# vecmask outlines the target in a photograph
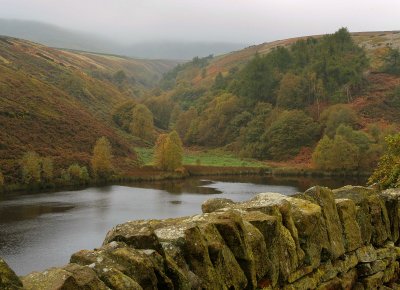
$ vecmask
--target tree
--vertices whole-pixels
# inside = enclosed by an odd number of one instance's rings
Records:
[[[146,106],[142,104],[137,104],[134,108],[132,112],[133,116],[132,121],[130,127],[132,134],[144,140],[152,142],[154,138],[154,132],[153,116],[150,110]]]
[[[168,134],[160,134],[157,139],[154,149],[154,163],[158,168],[163,169],[166,167],[166,159],[165,155],[166,147],[166,143],[168,138]]]
[[[396,49],[388,47],[388,52],[387,52],[384,58],[384,71],[388,73],[395,74],[400,74],[400,51],[397,47]]]
[[[326,135],[318,142],[318,144],[315,149],[312,156],[312,159],[317,168],[324,170],[331,170],[333,167],[332,161],[333,157],[332,154],[333,140]]]
[[[221,72],[219,72],[215,78],[214,84],[213,87],[214,90],[220,90],[225,89],[226,85],[226,82]]]
[[[106,137],[100,137],[97,141],[94,147],[91,162],[92,170],[95,177],[107,179],[113,172],[113,167],[112,162],[113,158],[111,145]]]
[[[0,170],[0,187],[4,186],[5,182],[4,176],[2,172]]]
[[[89,177],[88,171],[85,165],[81,167],[81,166],[77,164],[72,164],[68,169],[67,171],[69,175],[70,180],[71,180],[77,183],[83,183],[88,182],[90,178]]]
[[[358,166],[359,154],[359,150],[357,146],[347,141],[344,137],[340,135],[336,135],[333,142],[332,150],[331,154],[332,160],[332,169],[352,170],[356,169]]]
[[[320,120],[325,126],[324,133],[330,137],[330,138],[334,138],[337,128],[341,125],[346,125],[353,128],[357,125],[358,119],[356,113],[350,108],[344,105],[334,105],[325,110],[322,114]]]
[[[237,139],[240,155],[243,157],[250,157],[257,158],[261,159],[265,157],[267,153],[266,144],[261,138],[264,133],[266,129],[266,119],[271,115],[272,111],[272,104],[259,102],[257,104],[253,114],[247,113],[250,115],[246,117],[251,121],[246,122],[246,126],[242,125]]]
[[[49,182],[53,180],[54,174],[54,168],[53,161],[52,159],[48,157],[44,157],[41,161],[41,174],[44,181]]]
[[[39,155],[37,153],[33,152],[27,152],[23,157],[20,162],[23,182],[26,184],[40,183],[41,181],[41,159]]]
[[[189,110],[180,113],[178,117],[175,125],[175,129],[179,134],[179,136],[183,139],[184,139],[188,131],[191,126],[191,124],[194,120],[198,118],[198,114],[196,108],[190,106]]]
[[[385,139],[387,146],[386,150],[384,154],[381,158],[378,165],[369,179],[369,184],[377,183],[383,188],[396,187],[400,187],[400,134],[387,136]]]
[[[277,95],[277,106],[286,109],[299,109],[305,107],[305,103],[303,89],[302,78],[290,72],[285,74],[280,82],[280,84]]]
[[[345,138],[345,140],[356,145],[359,149],[361,154],[365,154],[368,150],[370,146],[371,142],[370,137],[365,133],[361,131],[354,130],[350,127],[346,125],[343,124],[338,127],[336,131],[336,135],[340,135]]]
[[[183,150],[181,139],[176,131],[172,131],[171,133],[167,134],[161,134],[158,139],[156,143],[155,150],[155,165],[161,169],[168,171],[172,171],[177,169],[182,166]]]
[[[312,157],[315,164],[319,169],[326,170],[353,170],[357,168],[359,164],[359,154],[360,150],[356,145],[352,143],[347,141],[344,137],[340,135],[336,135],[332,141],[326,134],[319,142],[314,152]]]
[[[313,145],[319,132],[319,126],[312,118],[308,116],[302,111],[296,110],[284,111],[270,126],[262,137],[266,144],[269,157],[275,160],[284,160],[294,156],[299,153],[300,149],[303,147],[307,147]]]

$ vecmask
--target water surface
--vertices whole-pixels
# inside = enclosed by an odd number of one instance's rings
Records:
[[[0,196],[0,254],[19,275],[25,275],[35,270],[39,271],[54,266],[61,266],[68,263],[70,256],[75,252],[82,249],[92,249],[100,246],[108,230],[118,224],[129,220],[146,219],[159,219],[191,215],[201,213],[201,204],[206,200],[213,197],[223,197],[238,201],[248,200],[256,194],[262,192],[277,192],[289,195],[306,189],[317,184],[333,187],[339,187],[346,184],[362,184],[361,180],[289,178],[248,177],[226,177],[194,178],[185,180],[165,181],[146,183],[140,183],[121,186],[117,185],[73,191],[67,191],[52,193],[28,194],[9,194]]]

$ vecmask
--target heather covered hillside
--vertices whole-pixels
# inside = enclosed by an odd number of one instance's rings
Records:
[[[114,56],[57,50],[26,41],[5,37],[0,37],[0,158],[3,172],[8,181],[19,175],[19,161],[25,152],[34,151],[44,157],[54,158],[56,171],[75,162],[88,165],[94,144],[98,138],[105,135],[111,142],[119,169],[124,170],[135,165],[137,160],[130,137],[119,130],[112,118],[113,111],[119,104],[130,101],[149,87],[166,71],[177,63],[170,61],[156,61],[138,60]]]

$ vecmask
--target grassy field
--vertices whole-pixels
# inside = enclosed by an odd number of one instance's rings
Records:
[[[192,165],[215,166],[240,167],[262,167],[266,165],[259,161],[251,159],[243,159],[238,157],[231,153],[218,149],[214,150],[198,151],[193,151],[185,150],[183,160],[183,165]],[[142,161],[143,161],[144,165],[153,165],[153,148],[144,148],[136,147],[135,150]]]

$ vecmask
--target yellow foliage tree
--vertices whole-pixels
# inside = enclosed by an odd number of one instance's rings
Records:
[[[332,159],[332,154],[333,140],[326,135],[319,141],[319,142],[315,149],[314,153],[313,151],[312,159],[315,165],[320,169],[325,170],[329,170],[333,168]]]
[[[139,104],[134,107],[132,112],[133,116],[132,121],[130,127],[132,134],[144,140],[152,142],[154,139],[154,126],[153,115],[149,109],[143,104]]]
[[[155,150],[155,162],[156,166],[163,170],[172,171],[177,169],[182,166],[183,152],[182,142],[177,132],[173,131],[168,134],[164,134],[160,135],[156,143]]]
[[[73,164],[68,167],[67,171],[71,180],[75,182],[83,183],[84,182],[88,182],[90,180],[86,165],[81,167],[81,166],[77,164]]]
[[[22,177],[23,182],[27,184],[38,183],[42,182],[41,181],[41,159],[39,155],[37,153],[33,152],[28,152],[22,157],[20,165],[21,165]]]
[[[314,152],[312,157],[314,162],[318,168],[325,170],[353,170],[358,167],[359,153],[359,148],[354,144],[347,141],[344,137],[340,135],[336,135],[333,140],[325,135],[320,141],[317,146]]]
[[[111,145],[106,137],[100,137],[97,141],[94,147],[91,162],[92,170],[95,177],[107,179],[113,172],[113,168],[112,161],[113,158]]]

